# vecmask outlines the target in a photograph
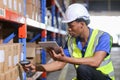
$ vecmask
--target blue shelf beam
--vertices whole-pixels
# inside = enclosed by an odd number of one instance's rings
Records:
[[[26,16],[26,0],[24,0],[24,5],[23,3],[24,9],[23,7],[24,11],[24,16]]]
[[[46,53],[44,49],[42,49],[41,52],[41,62],[42,64],[46,64]],[[47,41],[47,31],[45,30],[44,29],[41,33],[41,41],[43,42]],[[46,72],[43,72],[42,76],[42,80],[46,80]]]
[[[19,38],[19,43],[22,43],[22,52],[21,57],[21,61],[24,60],[26,60],[26,38]],[[26,80],[26,73],[24,71],[23,76],[23,80]]]
[[[45,20],[46,12],[46,0],[41,0],[41,5],[40,3],[41,7],[41,22],[45,24]],[[41,56],[42,62],[41,60],[42,64],[46,64],[46,54],[45,50],[42,50],[41,52]],[[48,31],[44,30],[43,29],[41,36],[42,39],[40,40],[43,42],[47,40],[46,38],[47,38],[46,34],[47,36],[46,32]],[[46,72],[45,71],[42,75],[42,80],[46,80],[46,74],[45,76]]]
[[[28,42],[33,42],[37,40],[39,38],[40,38],[41,35],[39,34],[37,34],[33,39]]]
[[[40,3],[41,7],[41,22],[44,23],[45,23],[46,10],[46,0],[41,0],[41,5]]]
[[[25,24],[21,24],[23,25],[20,25],[18,29],[18,33],[19,43],[23,44],[22,45],[22,50],[21,57],[21,61],[24,60],[26,60],[26,45],[27,31],[27,25]],[[26,73],[23,73],[23,80],[26,80]]]
[[[19,38],[19,43],[23,44],[22,45],[22,51],[21,60],[26,60],[26,38]]]
[[[13,33],[9,35],[6,39],[4,39],[3,43],[7,43],[16,36],[17,32],[13,32]]]
[[[56,18],[56,22],[58,30],[59,28],[59,20],[58,22],[59,15],[59,11],[57,7]]]
[[[45,30],[44,29],[41,33],[41,41],[43,42],[47,41],[47,31]],[[42,64],[46,64],[46,55],[45,50],[42,50],[41,54],[42,53],[41,55],[42,57]]]
[[[55,27],[54,26],[54,22],[55,23],[54,21],[55,17],[55,7],[56,9],[54,0],[51,0],[52,8],[51,6],[52,10],[51,8],[52,19],[51,26]]]

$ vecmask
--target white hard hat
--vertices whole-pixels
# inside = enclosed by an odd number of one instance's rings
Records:
[[[90,15],[89,14],[87,10],[83,5],[78,3],[73,3],[75,4],[70,5],[66,11],[65,13],[65,17],[62,22],[64,23],[68,23],[73,21],[77,19],[78,18],[83,18],[84,20],[88,20]]]

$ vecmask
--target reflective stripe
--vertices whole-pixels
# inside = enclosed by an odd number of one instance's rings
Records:
[[[113,70],[110,74],[109,72],[109,76],[112,77],[114,76],[114,72]]]
[[[75,76],[72,80],[78,80]]]
[[[99,39],[104,32],[103,31],[99,31],[95,39],[93,50],[94,53],[95,49],[98,44]]]
[[[115,77],[114,76],[109,78],[111,78],[111,80],[115,80]]]
[[[111,62],[111,58],[108,59],[103,61],[102,62],[99,67],[104,66],[110,62]]]
[[[71,56],[72,56],[73,50],[73,43],[72,45],[73,41],[73,39],[74,38],[70,37],[68,39],[68,49]]]

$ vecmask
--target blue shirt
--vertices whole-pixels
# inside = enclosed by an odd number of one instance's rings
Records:
[[[98,44],[95,49],[95,52],[94,53],[98,51],[105,51],[107,54],[108,56],[110,53],[111,48],[110,45],[110,35],[106,32],[104,32],[100,38],[98,42]],[[82,54],[82,57],[84,57],[88,44],[90,38],[92,33],[93,29],[89,28],[90,32],[87,43],[86,43],[84,47],[82,47],[82,45],[79,39],[78,38],[76,39],[77,47],[81,50]],[[64,48],[64,52],[66,56],[70,57],[70,52],[69,54],[67,43],[66,44]]]

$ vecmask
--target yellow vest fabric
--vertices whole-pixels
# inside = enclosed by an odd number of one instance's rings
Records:
[[[98,43],[100,36],[105,32],[97,30],[93,30],[92,34],[89,41],[85,54],[84,58],[85,57],[92,57],[94,54],[95,49]],[[100,70],[103,74],[109,75],[112,80],[115,80],[114,73],[114,71],[112,63],[112,62],[109,54],[102,62],[98,68],[96,68],[96,70]],[[71,56],[73,56],[75,58],[82,58],[82,55],[81,50],[77,47],[76,40],[75,38],[68,38],[68,48],[70,53],[72,53]],[[112,46],[112,39],[111,37],[111,42],[110,46]],[[79,65],[75,65],[76,69],[78,66]]]

